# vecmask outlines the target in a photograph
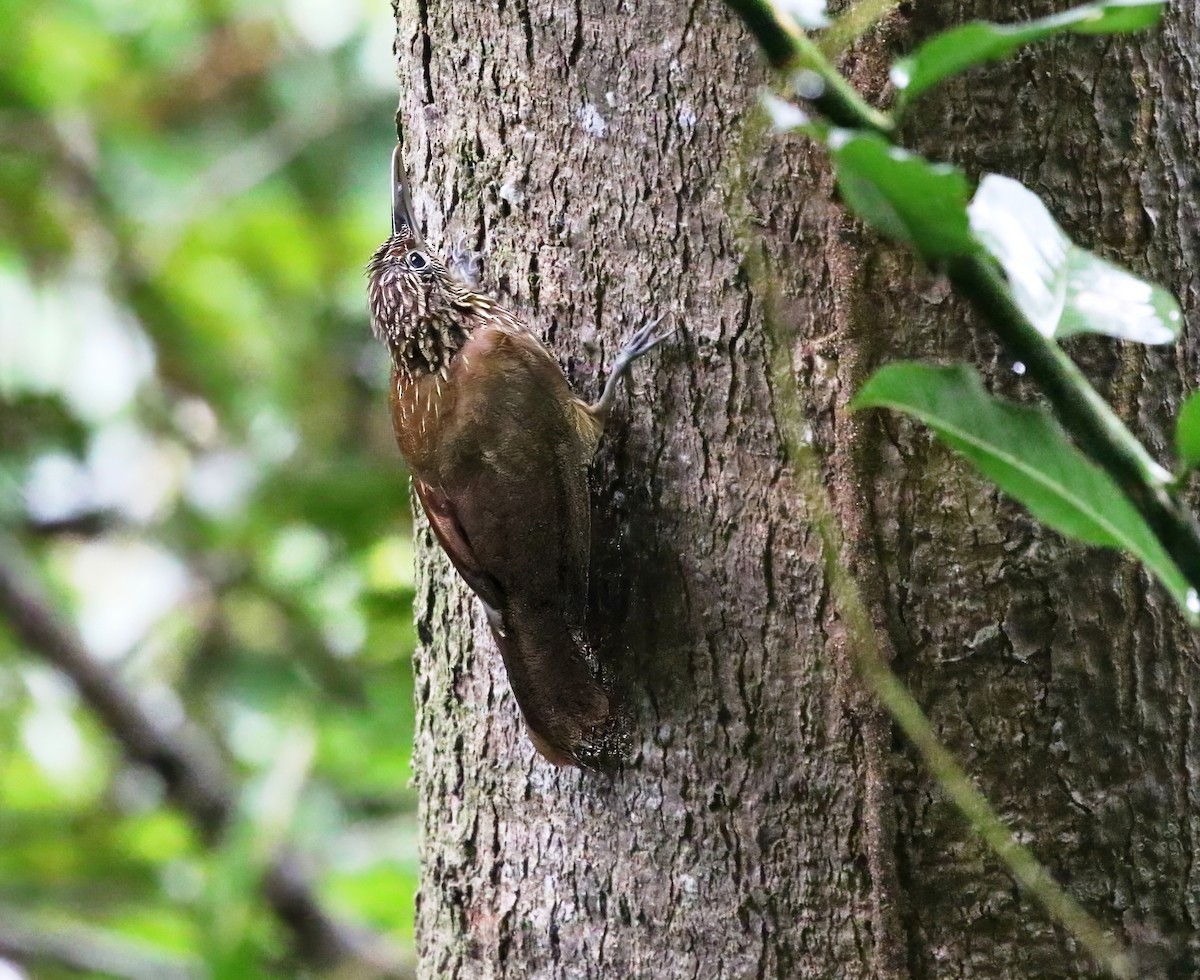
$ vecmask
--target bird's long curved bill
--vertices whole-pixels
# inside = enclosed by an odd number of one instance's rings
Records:
[[[423,240],[415,217],[407,175],[404,167],[402,146],[398,142],[392,154],[392,179],[391,183],[392,207],[392,235],[398,234],[403,230],[409,231],[418,246],[423,245]]]

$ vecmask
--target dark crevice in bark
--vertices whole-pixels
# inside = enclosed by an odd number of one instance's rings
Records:
[[[434,100],[431,65],[433,60],[432,41],[429,28],[429,6],[430,0],[417,0],[418,19],[421,49],[421,56],[422,75],[424,86],[424,104],[433,106]]]
[[[584,16],[582,6],[582,0],[574,0],[574,26],[571,47],[567,59],[567,66],[572,69],[576,67],[578,60],[583,48],[583,32]]]
[[[524,51],[526,63],[530,65],[534,64],[534,35],[530,11],[530,0],[516,0],[515,5],[524,35],[525,46]]]

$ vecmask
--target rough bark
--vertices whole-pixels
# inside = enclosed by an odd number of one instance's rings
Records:
[[[888,574],[887,602],[891,633],[905,677],[984,790],[1058,878],[1103,921],[1144,950],[1147,976],[1171,963],[1186,977],[1200,912],[1197,870],[1198,656],[1200,649],[1167,597],[1131,560],[1065,543],[983,485],[915,428],[887,421],[867,455],[878,563]],[[919,109],[906,136],[932,155],[961,163],[974,176],[991,170],[1016,177],[1038,192],[1075,240],[1177,291],[1188,324],[1177,350],[1095,341],[1071,342],[1068,348],[1161,460],[1171,459],[1171,421],[1197,378],[1197,206],[1197,62],[1200,40],[1195,4],[1170,4],[1163,28],[1128,38],[1057,41],[938,93]],[[912,975],[1081,976],[1096,972],[1011,884],[905,752],[894,768],[899,802],[898,862]],[[895,279],[882,268],[869,282],[870,315],[891,326],[887,354],[964,358],[991,366],[998,391],[1028,398],[1030,386],[977,330],[964,330],[961,305],[895,290]],[[973,17],[1022,18],[1061,9],[1062,4],[920,3],[910,28],[892,36],[906,46],[935,30]]]
[[[871,366],[903,355],[970,359],[993,371],[1000,391],[1028,393],[941,283],[843,216],[821,157],[801,140],[762,139],[750,110],[764,72],[752,44],[716,0],[630,4],[424,1],[397,10],[402,114],[418,200],[433,243],[467,241],[485,252],[486,278],[552,343],[578,390],[594,396],[620,340],[645,318],[673,310],[682,328],[675,342],[638,365],[594,468],[593,632],[622,683],[634,741],[627,766],[610,777],[550,768],[529,746],[480,611],[425,532],[420,545],[417,781],[422,801],[423,879],[417,926],[425,978],[1072,976],[1095,972],[1002,873],[857,687],[822,575],[820,550],[792,483],[779,422],[791,393],[772,389],[770,363],[790,356],[801,406],[851,544],[848,555],[906,678],[993,801],[1057,874],[1105,922],[1139,940],[1196,933],[1196,646],[1163,597],[1130,562],[1062,542],[986,487],[918,428],[890,419],[851,419],[845,404]],[[977,74],[922,103],[905,137],[934,155],[1025,179],[1082,242],[1176,287],[1190,319],[1196,220],[1186,193],[1195,184],[1197,122],[1184,93],[1194,92],[1195,13],[1174,8],[1163,35],[1108,41],[1074,39]],[[1175,354],[1095,342],[1072,348],[1161,453],[1182,379],[1195,376],[1196,345],[1187,340]],[[845,62],[872,98],[884,92],[886,57],[941,26],[984,14],[1006,19],[1044,12],[975,0],[919,4],[919,16],[898,15]]]

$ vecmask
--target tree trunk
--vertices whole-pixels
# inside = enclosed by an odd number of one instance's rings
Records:
[[[462,238],[484,251],[485,282],[520,310],[559,354],[578,392],[594,397],[622,339],[646,318],[670,311],[681,328],[673,341],[635,366],[594,468],[593,635],[620,680],[633,738],[627,765],[610,777],[553,768],[533,754],[479,607],[424,530],[420,543],[417,772],[424,836],[417,931],[424,978],[1092,976],[1096,971],[1013,885],[858,687],[785,448],[784,417],[797,396],[849,543],[846,560],[870,599],[898,668],[986,793],[1066,886],[1123,938],[1152,942],[1198,931],[1196,649],[1167,599],[1130,561],[1063,542],[992,491],[921,429],[888,416],[850,417],[846,403],[874,365],[903,356],[970,360],[994,374],[997,391],[1022,396],[1029,390],[937,278],[842,215],[823,157],[803,140],[768,135],[753,108],[764,71],[754,46],[716,0],[561,6],[537,0],[474,4],[424,0],[398,14],[407,155],[431,241],[447,249]],[[1197,215],[1180,193],[1195,185],[1197,121],[1186,102],[1200,45],[1193,11],[1174,7],[1166,32],[1123,40],[1072,39],[977,73],[920,103],[904,138],[934,156],[1019,177],[1040,193],[1078,241],[1175,287],[1190,314]],[[1071,347],[1163,458],[1182,376],[1195,376],[1195,342],[1172,353],[1099,341]],[[938,28],[976,16],[1023,17],[1046,12],[981,1],[919,3],[915,21],[898,15],[847,59],[858,85],[880,102],[888,58]],[[770,365],[790,357],[796,390],[776,390]]]
[[[887,613],[899,666],[942,733],[1010,824],[1076,897],[1128,942],[1147,946],[1147,976],[1164,957],[1185,977],[1197,972],[1184,964],[1200,930],[1200,754],[1198,644],[1167,597],[1131,560],[1063,542],[1014,505],[989,492],[923,434],[888,420],[870,480],[879,563],[888,576]],[[1170,464],[1172,420],[1198,376],[1196,327],[1198,250],[1196,73],[1200,39],[1195,3],[1169,4],[1163,26],[1125,39],[1064,39],[973,75],[920,106],[909,136],[924,152],[965,165],[972,178],[990,170],[1015,177],[1040,194],[1074,240],[1176,291],[1188,325],[1176,350],[1094,340],[1069,342],[1068,350],[1159,459]],[[906,751],[894,769],[903,918],[913,975],[1086,976],[1096,972],[1000,871]],[[961,326],[960,307],[898,289],[883,271],[871,283],[880,322],[902,328],[888,343],[888,356],[918,355],[991,364],[998,392],[1029,398],[1030,386],[1011,372],[1011,360]],[[905,47],[934,30],[975,17],[1010,19],[1047,14],[1064,4],[1013,5],[998,1],[934,4],[895,39]]]

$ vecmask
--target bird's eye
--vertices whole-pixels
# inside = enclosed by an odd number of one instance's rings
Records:
[[[411,250],[407,256],[407,263],[410,269],[417,272],[424,272],[429,266],[429,261],[425,254],[417,250]]]

